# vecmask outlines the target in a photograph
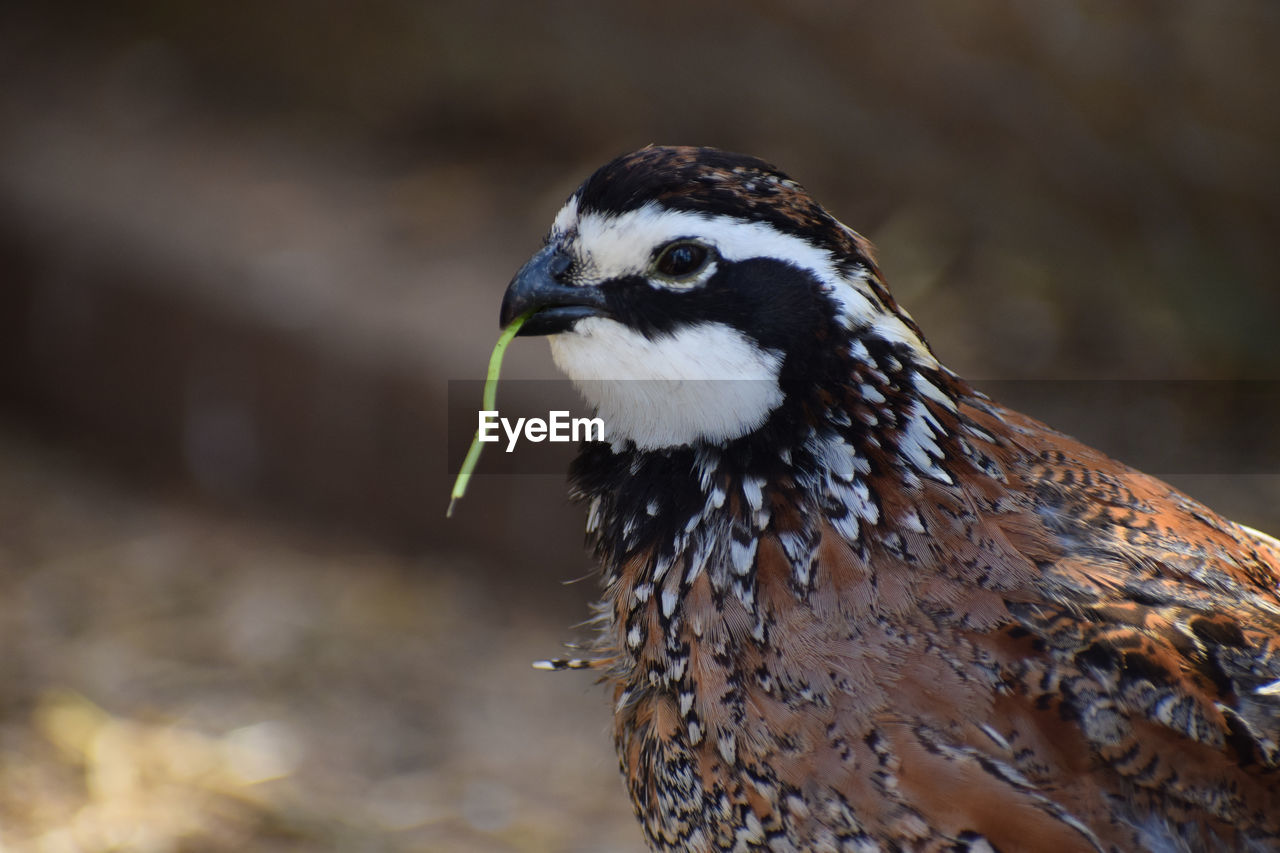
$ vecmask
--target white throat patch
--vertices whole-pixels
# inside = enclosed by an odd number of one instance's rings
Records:
[[[737,438],[759,428],[784,399],[778,383],[782,354],[761,348],[741,332],[721,323],[698,324],[652,340],[610,319],[593,317],[578,321],[574,331],[550,337],[553,360],[605,422],[605,440],[617,443],[628,438],[645,450],[690,444],[700,439],[714,443]]]

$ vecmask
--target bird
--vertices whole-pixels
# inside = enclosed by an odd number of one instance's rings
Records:
[[[938,360],[917,324],[892,296],[866,239],[836,219],[797,182],[761,159],[705,147],[650,146],[614,159],[590,175],[558,211],[543,245],[515,275],[502,298],[500,323],[549,340],[553,360],[607,425],[604,440],[583,442],[569,470],[570,495],[585,508],[588,546],[599,565],[601,585],[588,656],[542,662],[543,669],[592,669],[612,693],[615,752],[646,842],[653,851],[1280,851],[1280,541],[1224,518],[1174,488],[985,396]]]

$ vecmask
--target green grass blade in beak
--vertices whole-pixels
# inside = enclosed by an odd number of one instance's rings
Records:
[[[502,331],[491,355],[482,396],[482,405],[484,410],[496,410],[496,388],[505,351],[519,329],[533,314],[532,310],[518,316]],[[480,432],[478,428],[455,481],[446,513],[446,517],[451,517],[456,503],[465,493],[481,452]]]

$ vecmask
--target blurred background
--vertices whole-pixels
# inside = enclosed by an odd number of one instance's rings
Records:
[[[521,3],[508,0],[275,0],[254,4],[43,2],[0,10],[0,738],[0,849],[15,851],[641,851],[611,751],[607,700],[585,675],[532,672],[529,661],[558,654],[595,590],[561,474],[481,475],[451,521],[442,514],[475,408],[449,419],[450,381],[482,378],[502,291],[576,184],[605,159],[651,142],[707,144],[754,153],[778,164],[878,246],[888,280],[946,363],[1002,398],[1172,482],[1239,521],[1280,532],[1280,334],[1280,8],[1270,2],[775,2]],[[507,360],[513,378],[551,376],[545,343],[518,341]]]

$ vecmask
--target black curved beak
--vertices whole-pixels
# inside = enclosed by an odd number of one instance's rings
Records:
[[[517,336],[549,335],[570,331],[579,319],[596,316],[607,316],[607,309],[603,295],[597,287],[568,285],[561,281],[572,265],[571,259],[554,244],[549,244],[532,257],[514,276],[505,293],[500,310],[500,327],[505,328],[517,317],[531,310],[537,312],[518,329]]]

